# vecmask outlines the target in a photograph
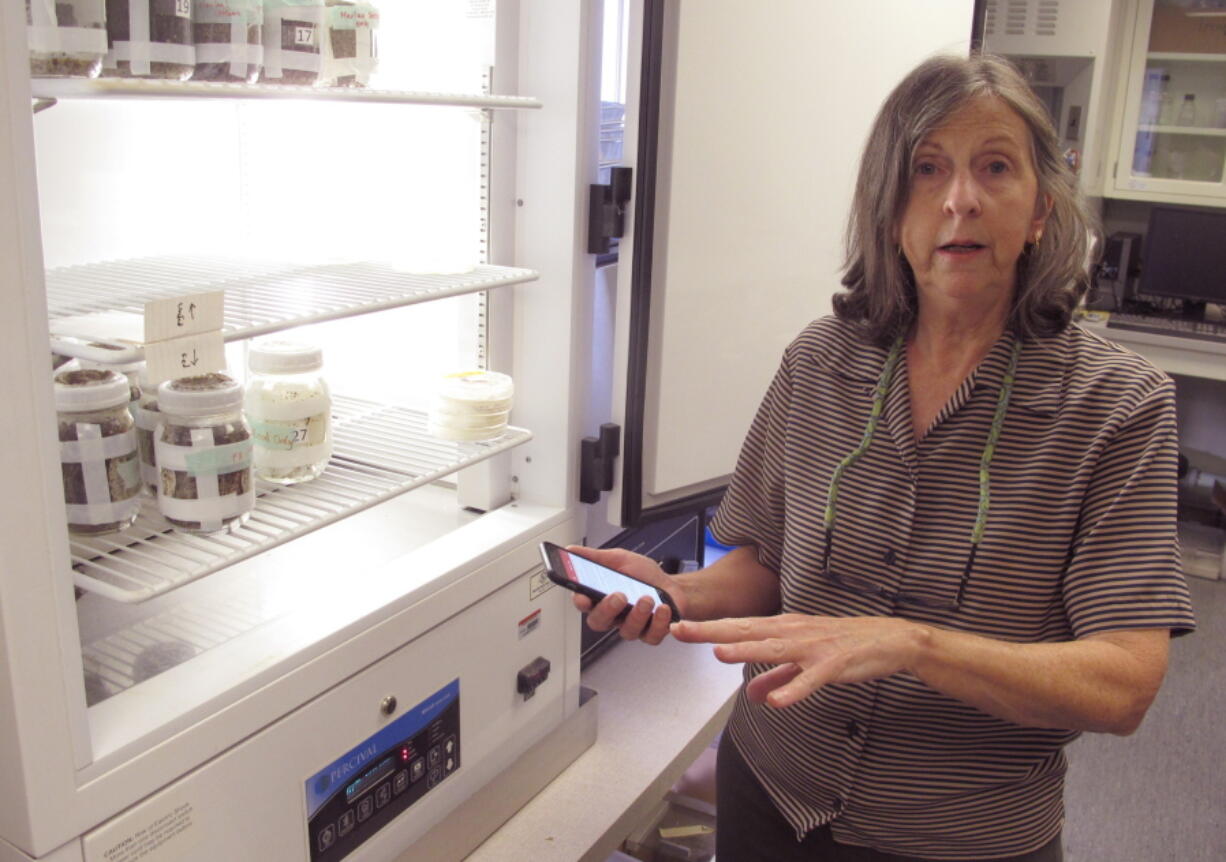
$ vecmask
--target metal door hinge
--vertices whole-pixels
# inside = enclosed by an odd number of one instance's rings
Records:
[[[607,491],[613,488],[615,462],[620,452],[620,426],[614,423],[603,423],[600,428],[599,437],[584,437],[581,442],[580,491],[580,501],[584,503],[594,503],[598,501],[602,491]]]
[[[632,167],[611,167],[610,172],[610,181],[608,185],[594,184],[589,185],[589,218],[587,252],[593,254],[605,254],[611,250],[610,239],[624,236],[626,206],[630,199],[632,191]]]

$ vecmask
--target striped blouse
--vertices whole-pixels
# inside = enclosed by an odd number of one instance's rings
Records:
[[[860,443],[887,351],[865,342],[853,326],[830,316],[810,324],[788,348],[744,443],[732,481],[711,527],[723,544],[757,546],[760,561],[779,574],[783,613],[897,616],[1014,642],[1059,642],[1119,629],[1166,628],[1182,634],[1195,626],[1176,541],[1176,432],[1173,382],[1141,358],[1074,325],[1058,335],[1027,341],[1020,353],[1011,400],[991,466],[990,515],[959,609],[951,611],[856,594],[818,577],[825,540],[823,514],[832,468]],[[937,692],[904,672],[871,682],[828,686],[785,710],[751,704],[741,691],[728,727],[743,756],[799,837],[828,821],[838,841],[923,858],[978,860],[1028,853],[1052,839],[1062,826],[1063,748],[1077,732],[1018,726]],[[979,463],[1015,338],[1006,332],[959,388],[918,443],[913,436],[906,363],[899,361],[872,445],[841,479],[830,571],[938,600],[954,598],[964,569],[979,501]],[[746,680],[769,666],[749,665]]]

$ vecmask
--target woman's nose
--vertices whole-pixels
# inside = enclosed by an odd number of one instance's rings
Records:
[[[980,191],[972,176],[964,172],[956,171],[952,176],[947,187],[943,207],[944,212],[948,215],[966,216],[979,214],[981,208]]]

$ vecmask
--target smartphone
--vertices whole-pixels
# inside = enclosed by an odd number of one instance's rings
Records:
[[[566,588],[584,595],[597,602],[614,592],[620,592],[626,596],[631,606],[642,596],[646,595],[670,608],[673,622],[680,620],[681,616],[673,599],[666,591],[627,575],[574,554],[550,542],[541,542],[540,549],[548,577],[554,582]]]

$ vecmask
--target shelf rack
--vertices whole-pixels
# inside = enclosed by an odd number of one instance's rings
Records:
[[[224,340],[231,341],[255,337],[301,325],[326,321],[532,281],[539,275],[531,269],[482,265],[458,274],[417,274],[400,271],[387,264],[364,262],[314,265],[182,256],[168,256],[97,263],[49,270],[45,276],[53,350],[64,355],[103,361],[125,361],[143,358],[142,314],[147,301],[215,290],[225,290]],[[114,345],[118,351],[91,346],[91,342]]]
[[[448,106],[479,109],[537,109],[543,104],[533,97],[505,95],[489,95],[390,90],[190,81],[186,82],[121,78],[73,79],[36,79],[31,80],[31,96],[41,101],[83,98],[134,98],[276,100],[292,99],[320,101]]]
[[[404,407],[339,397],[334,399],[334,454],[324,474],[312,481],[288,487],[257,481],[255,510],[247,524],[231,532],[193,534],[177,532],[161,517],[152,498],[145,500],[136,523],[123,532],[101,536],[70,536],[70,550],[76,586],[123,603],[143,602],[285,542],[527,442],[533,435],[525,429],[510,427],[494,440],[466,443],[442,440],[427,434],[425,412]]]

